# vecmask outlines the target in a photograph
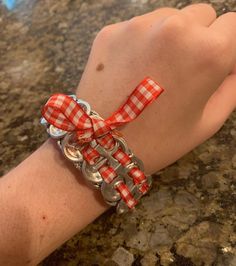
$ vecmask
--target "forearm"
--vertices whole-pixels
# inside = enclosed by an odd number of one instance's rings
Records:
[[[100,191],[89,186],[84,180],[79,171],[74,168],[70,163],[65,160],[56,146],[52,141],[48,141],[17,167],[0,180],[0,265],[34,265],[40,262],[44,258],[101,214],[110,207],[103,201]]]
[[[35,265],[91,222],[110,207],[104,201],[100,191],[94,188],[85,181],[81,173],[69,162],[62,156],[60,151],[53,140],[47,142],[16,168],[0,180],[0,250],[0,265]],[[78,96],[90,103],[93,109],[97,111],[104,117],[106,117],[113,112],[116,107],[122,103],[122,99],[115,97],[108,98],[109,88],[101,88],[100,94],[94,98],[94,90],[88,85],[80,87]],[[144,121],[137,120],[131,123],[134,127],[128,125],[120,130],[127,140],[128,143],[139,157],[143,154],[144,149],[142,147],[143,141],[138,138],[134,138],[138,133],[137,124],[141,127]],[[156,167],[154,161],[149,162],[147,155],[143,159],[146,166],[146,170],[149,174]],[[125,84],[123,88],[116,95],[129,95],[133,86]],[[106,104],[103,103],[106,97]],[[146,112],[147,117],[150,113]]]

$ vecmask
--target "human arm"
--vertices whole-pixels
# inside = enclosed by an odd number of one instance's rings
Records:
[[[148,172],[152,173],[173,162],[217,131],[234,107],[234,91],[230,92],[235,78],[231,75],[229,85],[221,87],[224,91],[212,107],[207,109],[208,97],[215,91],[227,75],[223,72],[232,68],[220,62],[211,53],[222,54],[219,49],[225,49],[225,61],[234,65],[235,50],[226,49],[225,45],[235,45],[230,37],[225,37],[227,42],[214,47],[213,36],[207,36],[210,31],[205,30],[205,34],[199,37],[196,31],[201,27],[187,22],[181,17],[173,17],[164,23],[163,19],[168,16],[172,16],[179,11],[172,9],[162,9],[142,18],[116,25],[112,25],[100,32],[94,43],[89,61],[79,87],[78,96],[90,102],[93,108],[105,117],[111,114],[143,77],[148,74],[165,88],[165,92],[156,102],[147,108],[139,118],[121,130],[129,145],[144,162]],[[16,250],[24,261],[31,259],[32,264],[39,261],[70,237],[79,231],[107,208],[93,196],[96,190],[90,190],[84,185],[80,185],[82,177],[59,156],[59,151],[48,142],[30,157],[1,180],[1,202],[5,209],[1,212],[2,244],[0,250],[5,252],[8,247],[12,258],[16,260]],[[215,20],[214,13],[207,8],[206,14],[201,20],[211,21]],[[95,70],[102,61],[104,69],[100,71]],[[205,115],[210,109],[214,111],[213,115]],[[194,54],[198,48],[202,56]],[[204,72],[198,65],[205,65]],[[24,215],[16,214],[23,209]],[[187,44],[189,49],[180,49]],[[90,205],[84,204],[87,197]],[[203,105],[198,105],[199,101],[204,101]],[[233,37],[233,28],[229,31]],[[215,111],[220,110],[220,117]],[[190,39],[182,39],[185,35]],[[229,28],[225,20],[225,27]],[[209,80],[203,79],[210,76]],[[122,39],[124,43],[118,42]]]

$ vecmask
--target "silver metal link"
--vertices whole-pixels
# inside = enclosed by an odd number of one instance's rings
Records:
[[[103,182],[103,179],[100,173],[97,169],[97,166],[92,166],[90,165],[84,160],[82,164],[82,171],[83,175],[87,181],[88,181],[96,188],[100,188]],[[107,159],[101,161],[103,165]]]
[[[54,139],[60,139],[64,137],[67,133],[68,132],[60,129],[59,129],[56,127],[52,125],[49,125],[49,127],[47,129],[48,134]]]
[[[40,119],[40,124],[44,126],[47,126],[48,124],[47,120],[43,117]]]
[[[121,197],[119,192],[115,189],[115,187],[118,183],[123,182],[123,177],[122,177],[118,175],[116,178],[114,178],[112,182],[108,184],[109,183],[104,182],[102,183],[101,188],[101,192],[103,196],[106,201],[111,202],[113,203],[119,201]]]
[[[120,200],[117,205],[116,210],[116,211],[118,214],[122,214],[126,213],[130,211],[129,207],[127,206],[123,200]]]
[[[80,105],[87,114],[90,115],[91,111],[91,108],[89,104],[88,103],[88,102],[82,100],[77,98],[76,95],[72,94],[70,95],[69,96],[79,104],[80,104]]]
[[[67,133],[63,139],[61,141],[61,149],[65,157],[69,160],[75,163],[81,162],[83,161],[83,157],[80,151],[81,150],[81,146],[77,145],[79,144],[73,141],[73,140],[75,136],[71,133]]]
[[[113,135],[115,140],[115,144],[113,148],[109,150],[100,145],[96,140],[91,141],[89,145],[99,152],[100,156],[92,165],[88,164],[86,160],[84,160],[81,150],[85,145],[79,145],[75,137],[74,133],[64,131],[51,125],[42,117],[40,123],[45,126],[49,135],[56,140],[58,145],[67,159],[73,163],[76,168],[82,171],[83,175],[87,182],[97,189],[100,189],[106,203],[112,206],[116,206],[116,210],[118,214],[127,213],[125,212],[131,211],[121,197],[120,193],[115,188],[118,184],[122,182],[126,184],[134,198],[138,201],[143,195],[139,189],[143,183],[147,183],[151,188],[152,182],[152,177],[149,176],[139,184],[134,184],[133,180],[129,173],[132,169],[137,167],[142,171],[144,171],[144,167],[142,161],[134,155],[123,138]],[[111,166],[115,171],[117,175],[110,183],[105,182],[98,169],[104,165]],[[88,115],[101,118],[98,113],[91,109],[89,104],[83,100],[77,99],[75,95],[69,95],[79,103]],[[131,162],[125,166],[121,165],[121,163],[112,156],[120,149],[129,156]]]

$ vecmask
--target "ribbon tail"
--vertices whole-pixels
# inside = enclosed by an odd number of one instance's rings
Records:
[[[106,123],[109,124],[112,129],[116,129],[115,128],[131,121],[138,117],[141,112],[150,104],[156,99],[157,99],[164,90],[163,88],[158,85],[155,81],[148,77],[146,77],[135,89],[124,104],[111,116],[107,119],[106,118]]]

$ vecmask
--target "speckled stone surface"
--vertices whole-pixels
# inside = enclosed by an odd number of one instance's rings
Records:
[[[112,209],[104,214],[43,261],[41,266],[67,265],[90,265],[125,266],[134,265],[138,266],[167,265],[199,266],[203,265],[236,266],[236,236],[235,229],[236,207],[236,157],[235,153],[236,141],[236,113],[233,114],[218,134],[174,164],[156,175],[152,191],[147,195],[134,213],[125,215],[121,220]],[[46,135],[38,123],[40,115],[40,107],[52,92],[57,91],[72,92],[79,81],[88,56],[92,41],[97,32],[106,24],[117,22],[162,6],[180,7],[200,1],[174,0],[110,0],[92,1],[52,0],[48,1],[24,0],[12,11],[8,11],[0,4],[0,115],[0,174],[2,175],[15,166],[33,151],[46,139]],[[219,14],[229,11],[236,11],[236,0],[212,0],[207,2],[211,2],[216,8]]]

